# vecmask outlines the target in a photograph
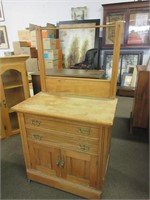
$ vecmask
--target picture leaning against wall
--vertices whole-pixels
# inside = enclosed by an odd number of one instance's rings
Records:
[[[2,2],[0,2],[0,21],[4,21],[4,15]]]
[[[9,47],[9,45],[7,35],[6,26],[0,26],[0,49],[8,49]]]

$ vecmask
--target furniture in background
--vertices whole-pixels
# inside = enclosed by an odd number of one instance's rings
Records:
[[[120,86],[120,88],[118,85],[117,90],[117,95],[122,96],[130,97],[134,97],[135,91],[135,87],[129,87],[123,86],[125,87]]]
[[[105,176],[107,169],[109,158],[111,139],[111,130],[113,123],[117,102],[116,95],[117,69],[119,57],[120,43],[123,23],[117,22],[115,25],[116,37],[114,47],[113,77],[111,80],[93,79],[83,77],[81,78],[77,77],[51,76],[47,75],[43,56],[42,35],[41,37],[42,27],[36,27],[40,71],[41,91],[25,101],[13,107],[13,110],[17,111],[21,130],[21,135],[27,174],[28,179],[41,183],[90,199],[99,199],[102,194]],[[106,26],[98,26],[98,28],[103,27],[108,27]]]
[[[146,58],[145,55],[148,54],[150,43],[150,36],[149,38],[150,28],[149,23],[150,19],[149,6],[149,1],[135,1],[133,2],[112,3],[110,4],[103,4],[103,24],[113,24],[117,21],[125,21],[124,26],[123,33],[121,41],[121,50],[119,66],[118,77],[119,77],[117,83],[119,88],[117,93],[125,96],[134,94],[134,91],[128,89],[121,86],[122,76],[126,69],[128,65],[141,65],[147,61],[142,59],[142,57]],[[108,30],[104,29],[103,32],[102,43],[102,47],[101,51],[104,56],[103,63],[103,68],[111,72],[111,51],[113,46],[115,34],[114,36],[114,27],[110,27]],[[108,61],[108,66],[106,66],[106,61]],[[106,59],[106,55],[107,57],[109,59]]]
[[[99,69],[98,62],[99,64],[98,59],[98,49],[96,48],[92,48],[94,49],[90,49],[86,52],[84,61],[83,61],[79,63],[74,64],[76,65],[70,66],[71,69],[85,69],[90,70]]]
[[[18,56],[12,56],[0,57],[0,86],[1,90],[0,101],[1,117],[1,121],[0,138],[3,138],[19,133],[19,126],[17,117],[17,113],[12,110],[11,107],[28,98],[29,96],[29,89],[25,62],[27,58],[28,60],[28,56],[22,55]]]
[[[132,133],[133,128],[143,128],[147,129],[149,125],[149,86],[150,70],[147,70],[147,66],[144,66],[140,65],[142,66],[137,66],[138,74],[137,82],[135,90],[135,95],[133,103],[133,108],[131,114],[131,120],[130,129]]]
[[[122,49],[129,48],[133,49],[138,48],[142,49],[146,48],[149,49],[150,41],[149,33],[150,29],[149,24],[150,19],[149,6],[149,1],[137,1],[133,2],[126,2],[110,4],[103,4],[103,23],[106,24],[112,24],[116,22],[117,21],[125,21],[124,28],[124,33],[122,36],[121,47]],[[114,31],[114,27],[110,27],[110,28],[106,30],[105,28],[103,31],[103,39],[102,44],[103,42],[103,47],[107,48],[111,48],[114,41],[114,36],[115,38]]]

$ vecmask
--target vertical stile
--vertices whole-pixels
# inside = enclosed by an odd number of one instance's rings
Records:
[[[122,35],[123,27],[124,22],[118,21],[117,23],[116,21],[115,32],[115,38],[114,43],[113,56],[112,71],[111,83],[110,90],[110,97],[115,98],[116,94],[117,81],[118,67],[119,62],[120,50],[121,39]]]
[[[37,26],[36,27],[36,38],[37,44],[38,56],[39,66],[40,74],[41,90],[44,92],[46,92],[46,80],[45,78],[46,74],[45,65],[44,58],[43,43],[42,35],[42,31],[41,27]]]

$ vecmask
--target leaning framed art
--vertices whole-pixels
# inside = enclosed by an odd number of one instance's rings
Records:
[[[2,2],[0,2],[0,21],[4,21],[4,15]]]
[[[0,49],[8,49],[9,47],[8,38],[7,33],[6,26],[0,26]]]
[[[99,50],[99,28],[95,28],[96,25],[100,25],[100,19],[92,19],[90,20],[82,20],[64,21],[60,21],[57,25],[60,29],[59,28],[58,36],[61,42],[61,46],[63,54],[63,68],[69,68],[69,66],[73,65],[76,63],[82,62],[84,60],[87,50],[94,48],[98,48]],[[83,28],[85,27],[91,27],[89,28]]]
[[[71,14],[72,20],[83,20],[87,19],[87,7],[86,6],[84,7],[79,7],[71,8]]]
[[[141,51],[121,51],[120,54],[120,56],[118,70],[118,82],[117,80],[118,85],[120,85],[122,81],[122,77],[124,72],[128,72],[129,65],[130,66],[134,66],[142,64],[143,54],[143,52]],[[106,74],[106,79],[111,79],[112,67],[112,63],[113,55],[112,51],[106,51],[104,52],[103,65],[103,69],[105,70]]]

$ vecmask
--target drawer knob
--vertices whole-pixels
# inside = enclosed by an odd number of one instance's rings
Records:
[[[37,120],[32,119],[31,122],[32,125],[35,126],[40,126],[41,122]]]
[[[79,133],[85,136],[86,136],[90,135],[91,131],[91,129],[89,128],[78,128]]]
[[[62,169],[63,168],[65,163],[64,158],[62,155],[61,164]]]
[[[59,157],[56,162],[56,164],[59,168],[59,165],[62,169],[63,168],[65,163],[63,155],[62,157]]]
[[[79,144],[80,150],[87,152],[90,150],[90,146],[86,144]]]
[[[61,158],[59,157],[56,162],[56,165],[59,166],[61,161]]]

